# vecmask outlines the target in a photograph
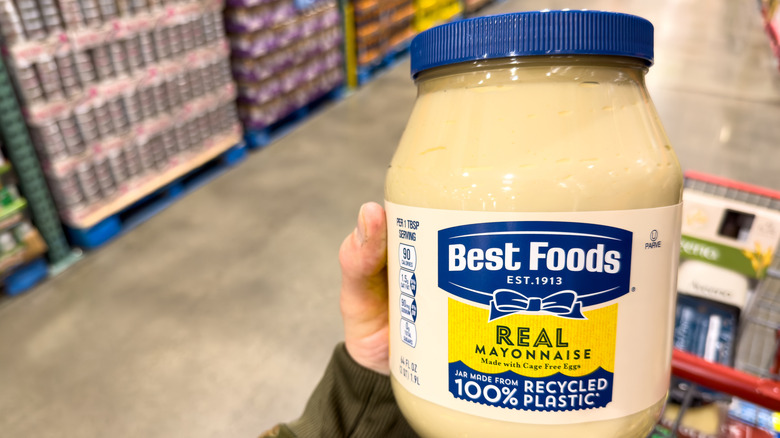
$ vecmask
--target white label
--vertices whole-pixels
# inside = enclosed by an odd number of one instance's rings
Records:
[[[668,387],[677,263],[679,251],[681,206],[606,212],[523,213],[452,211],[403,206],[387,202],[389,252],[399,256],[389,258],[390,313],[391,335],[391,373],[412,394],[445,407],[490,419],[535,424],[564,424],[620,418],[645,409],[664,398]]]

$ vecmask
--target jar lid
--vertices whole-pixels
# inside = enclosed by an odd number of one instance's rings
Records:
[[[531,56],[600,55],[633,57],[645,60],[649,65],[653,63],[653,25],[646,19],[629,14],[583,10],[546,11],[524,12],[473,18],[450,23],[432,28],[417,35],[411,43],[411,71],[413,78],[421,71],[450,64],[496,58]]]

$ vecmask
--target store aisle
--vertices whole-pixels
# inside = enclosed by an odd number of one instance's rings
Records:
[[[17,299],[0,301],[0,435],[12,437],[251,437],[277,422],[298,416],[341,334],[338,300],[339,275],[336,255],[342,237],[351,231],[361,202],[382,199],[383,176],[416,95],[406,61],[345,100],[326,110],[278,143],[251,155],[248,161],[189,196],[139,228],[93,254],[56,279]],[[649,75],[650,89],[684,168],[699,170],[779,189],[780,78],[753,0],[704,2],[692,0],[656,2],[606,0],[577,2],[578,6],[638,13],[656,24],[657,63]],[[507,1],[484,12],[488,13],[569,6],[563,1]]]

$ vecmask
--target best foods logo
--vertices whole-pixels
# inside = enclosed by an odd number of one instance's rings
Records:
[[[438,232],[438,282],[440,288],[459,298],[490,308],[490,321],[512,314],[547,314],[565,318],[584,319],[582,309],[612,301],[629,292],[632,242],[632,232],[620,228],[584,223],[535,221],[527,222],[516,221],[473,224],[444,229]]]

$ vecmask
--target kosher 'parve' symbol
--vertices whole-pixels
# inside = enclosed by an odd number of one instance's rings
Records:
[[[658,238],[658,231],[656,230],[652,230],[651,234],[650,232],[650,237],[651,241],[655,242]]]

